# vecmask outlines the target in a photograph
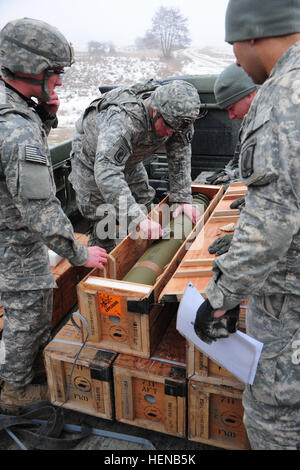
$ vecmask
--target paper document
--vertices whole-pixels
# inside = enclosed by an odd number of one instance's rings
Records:
[[[178,309],[176,326],[178,331],[188,340],[192,342],[198,349],[232,374],[245,384],[253,384],[256,372],[258,362],[263,347],[262,343],[239,331],[235,333],[229,334],[229,338],[219,339],[210,344],[203,342],[196,334],[193,326],[198,308],[204,300],[204,299],[197,289],[189,282],[186,288]]]
[[[48,253],[49,258],[50,266],[55,267],[63,258],[52,250],[51,251],[49,248]]]

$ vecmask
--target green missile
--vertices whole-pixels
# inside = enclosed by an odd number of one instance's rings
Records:
[[[193,225],[189,217],[184,214],[180,214],[179,216],[172,220],[168,226],[163,230],[169,234],[168,238],[156,240],[152,244],[139,259],[137,262],[126,275],[122,280],[129,282],[145,284],[150,285],[154,285],[158,276],[162,274],[165,268],[179,249],[189,233],[192,231]],[[210,198],[202,193],[193,194],[193,203],[199,206],[201,213],[205,211],[209,204]]]

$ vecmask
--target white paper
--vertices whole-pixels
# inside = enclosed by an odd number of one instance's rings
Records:
[[[203,342],[196,334],[193,326],[198,308],[204,300],[204,299],[197,289],[189,282],[186,288],[178,309],[177,318],[177,329],[185,338],[193,343],[198,349],[232,374],[245,384],[253,384],[260,355],[263,347],[262,343],[239,331],[235,333],[229,334],[228,338],[219,339],[210,344]]]
[[[52,250],[49,249],[48,252],[49,259],[50,265],[51,266],[53,267],[57,265],[63,258]]]

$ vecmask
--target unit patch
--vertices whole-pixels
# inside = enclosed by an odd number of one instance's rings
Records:
[[[256,142],[254,142],[246,147],[242,152],[241,155],[241,168],[240,166],[241,172],[241,176],[244,178],[249,178],[253,173],[253,165]]]
[[[127,143],[125,139],[121,139],[117,144],[117,150],[113,157],[114,160],[116,164],[121,165],[122,165],[124,160],[129,156],[130,152],[130,150]]]

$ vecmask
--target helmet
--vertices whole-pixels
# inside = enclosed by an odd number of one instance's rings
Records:
[[[9,78],[14,79],[16,73],[22,73],[32,75],[39,75],[42,71],[71,66],[74,62],[74,56],[73,49],[64,36],[54,27],[42,21],[29,18],[24,18],[11,21],[0,31],[0,62],[3,73]],[[19,76],[18,79],[24,79]],[[24,81],[29,81],[29,78]]]
[[[233,104],[237,102],[257,89],[257,87],[252,80],[243,69],[235,64],[232,64],[222,71],[215,82],[214,87],[214,92],[217,104],[220,108],[224,109]]]
[[[162,116],[167,125],[169,125],[172,129],[179,130],[186,127],[198,118],[200,106],[200,99],[196,88],[188,82],[181,80],[173,80],[173,81],[159,87],[151,94],[150,101],[150,106]]]

